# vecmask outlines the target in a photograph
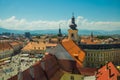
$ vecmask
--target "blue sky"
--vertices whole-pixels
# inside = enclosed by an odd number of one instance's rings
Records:
[[[120,0],[0,0],[0,16],[1,24],[0,26],[2,26],[6,27],[3,24],[3,20],[5,23],[5,20],[9,19],[18,20],[18,21],[22,20],[27,22],[38,21],[40,20],[49,22],[50,21],[61,21],[66,20],[66,21],[70,19],[72,15],[72,12],[74,12],[76,18],[79,18],[79,16],[83,17],[83,18],[91,23],[92,22],[101,22],[99,21],[105,22],[120,22]],[[18,26],[13,26],[16,27]],[[116,23],[118,24],[120,23]],[[117,26],[118,29],[118,25]],[[8,26],[7,28],[9,28]]]

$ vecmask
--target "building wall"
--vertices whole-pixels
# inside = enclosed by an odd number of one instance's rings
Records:
[[[79,41],[78,34],[78,30],[74,30],[70,29],[68,31],[68,39],[71,39],[78,42]],[[73,36],[72,37],[72,35],[73,35]]]
[[[6,58],[11,56],[14,52],[13,49],[9,49],[9,50],[0,51],[0,59]]]
[[[99,68],[99,67],[104,65],[108,62],[110,61],[113,62],[114,65],[120,65],[120,49],[107,49],[101,50],[103,49],[100,50],[99,48],[99,50],[85,49],[86,53],[85,64],[86,67],[95,67]]]

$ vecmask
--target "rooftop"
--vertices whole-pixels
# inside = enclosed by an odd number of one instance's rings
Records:
[[[33,50],[45,50],[46,45],[42,42],[29,42],[22,50],[28,51]]]
[[[117,69],[112,63],[113,62],[110,62],[108,63],[104,66],[99,69],[96,75],[97,80],[119,80],[117,79],[118,77],[119,75],[120,77],[120,73]]]
[[[12,49],[12,46],[7,42],[0,42],[0,50],[3,50]]]
[[[67,50],[65,51],[69,51],[68,52],[73,58],[74,59],[79,63],[79,65],[83,66],[83,62],[85,57],[85,52],[79,47],[71,40],[66,40],[62,41],[62,43],[63,47]]]
[[[29,42],[22,50],[28,51],[33,50],[44,50],[48,47],[54,47],[58,44],[54,43],[50,43],[38,42]]]

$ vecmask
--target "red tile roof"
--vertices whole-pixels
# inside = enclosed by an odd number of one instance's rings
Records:
[[[61,59],[59,60],[58,61],[59,65],[61,69],[67,72],[74,73],[79,73],[79,71],[77,69],[76,65],[76,61],[70,60],[65,60]]]
[[[82,75],[91,76],[95,75],[96,71],[97,73],[97,68],[79,68],[79,70],[81,74]]]
[[[34,75],[34,79],[37,80],[47,80],[47,79],[42,68],[41,67],[40,62],[38,62],[32,66],[34,69],[33,71]],[[30,68],[29,69],[30,71]]]
[[[47,80],[46,75],[44,73],[43,69],[41,67],[40,62],[35,63],[33,66],[31,66],[33,69],[33,73],[31,70],[31,68],[29,68],[26,70],[22,72],[22,77],[21,75],[22,80],[34,80],[32,79],[37,80]],[[9,79],[7,80],[18,80],[18,75],[20,74],[16,75],[12,77]],[[30,73],[32,72],[32,74]]]
[[[32,77],[31,77],[29,69],[28,69],[22,72],[22,74],[23,80],[32,80]]]
[[[41,63],[42,67],[47,75],[48,78],[52,80],[59,80],[63,74],[62,73],[60,70],[60,68],[58,64],[55,56],[48,54],[50,55],[46,55],[44,58],[44,59],[41,60]],[[59,75],[58,76],[58,74],[59,74]]]
[[[117,77],[120,76],[120,73],[117,69],[112,63],[113,62],[110,62],[106,64],[106,65],[99,69],[96,75],[97,80],[118,80]]]
[[[47,79],[52,80],[60,80],[61,76],[62,78],[63,73],[58,64],[57,63],[56,57],[52,55],[49,55],[49,54],[45,56],[46,57],[41,60],[43,61],[38,62],[33,65],[28,69],[22,72],[22,77],[21,75],[22,80],[49,80]],[[18,75],[16,75],[14,76],[7,80],[18,80]],[[42,64],[43,63],[45,64]]]

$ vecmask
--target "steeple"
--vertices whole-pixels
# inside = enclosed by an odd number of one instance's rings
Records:
[[[90,37],[92,43],[94,41],[93,37],[93,33],[92,31]]]
[[[74,13],[72,13],[72,17],[70,26],[69,26],[72,30],[76,30],[77,25],[75,23]]]
[[[72,23],[76,24],[75,23],[74,12],[73,14],[72,12]]]
[[[58,38],[58,43],[61,42],[61,41],[63,37],[61,31],[60,25],[59,23],[59,27]]]
[[[93,32],[91,32],[91,36],[93,39]]]
[[[60,23],[59,25],[59,31],[58,36],[61,37],[62,37],[61,28],[60,27]]]

